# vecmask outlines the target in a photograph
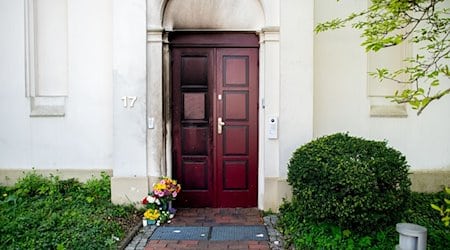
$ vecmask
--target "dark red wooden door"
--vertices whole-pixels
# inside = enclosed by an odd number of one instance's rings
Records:
[[[257,205],[257,179],[258,175],[257,148],[258,70],[258,49],[254,47],[237,48],[233,47],[201,46],[193,46],[185,45],[172,47],[172,88],[173,151],[175,177],[181,183],[183,190],[178,200],[179,206],[196,207],[252,207]]]

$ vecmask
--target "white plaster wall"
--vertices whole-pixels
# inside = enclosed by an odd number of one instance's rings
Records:
[[[280,100],[279,107],[280,111],[279,126],[279,177],[287,177],[287,164],[293,152],[298,146],[310,141],[313,134],[313,55],[313,11],[314,1],[281,0],[280,31]]]
[[[265,17],[265,26],[268,27],[276,27],[280,25],[280,0],[259,0],[263,8]]]
[[[349,132],[354,135],[372,139],[382,140],[386,139],[390,145],[398,149],[405,154],[411,166],[413,171],[437,169],[444,170],[450,170],[450,131],[448,127],[450,120],[450,97],[445,97],[439,101],[430,105],[421,116],[416,116],[415,111],[408,108],[408,118],[377,118],[369,116],[370,103],[367,94],[367,57],[363,49],[360,45],[361,39],[358,32],[348,28],[340,30],[323,33],[315,36],[314,61],[314,136],[316,137],[337,132]],[[335,17],[343,16],[359,9],[366,7],[367,1],[351,0],[337,3],[333,1],[315,1],[315,19],[316,23]]]
[[[24,59],[25,55],[24,50],[24,22],[23,13],[24,3],[21,1],[16,1],[0,0],[0,34],[2,34],[0,41],[0,121],[0,166],[4,167],[8,165],[29,165],[29,157],[22,156],[30,156],[31,150],[28,144],[30,136],[30,130],[27,122],[25,122],[24,116],[29,109],[25,99],[25,66]]]
[[[109,0],[86,0],[68,1],[68,26],[67,30],[68,38],[68,96],[66,100],[65,117],[30,117],[30,103],[25,94],[25,46],[24,1],[16,1],[0,0],[0,55],[0,115],[1,119],[0,128],[0,169],[14,169],[18,168],[29,169],[33,166],[37,169],[112,169],[112,52],[112,7]]]

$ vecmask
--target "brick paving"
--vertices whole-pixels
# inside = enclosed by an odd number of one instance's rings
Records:
[[[278,239],[282,236],[274,230],[272,226],[268,230],[270,241],[265,240],[257,241],[253,240],[231,241],[194,240],[148,240],[151,235],[156,228],[153,226],[144,228],[142,232],[132,241],[126,249],[163,250],[209,249],[247,249],[263,250],[274,249],[282,249],[281,243]],[[206,227],[227,226],[237,226],[266,225],[272,223],[272,219],[262,218],[260,211],[256,208],[191,208],[187,209],[179,209],[175,217],[170,224],[164,226],[202,226]]]
[[[264,223],[259,210],[256,208],[187,208],[183,208],[178,210],[176,216],[172,221],[172,223],[168,226],[216,226],[235,225],[239,226],[250,225],[262,225]]]

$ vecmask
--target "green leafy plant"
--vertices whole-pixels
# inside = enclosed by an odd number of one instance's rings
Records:
[[[74,179],[62,180],[56,176],[45,177],[34,172],[30,172],[12,187],[0,187],[1,194],[0,199],[0,249],[116,249],[118,241],[124,237],[127,222],[136,223],[135,219],[138,212],[133,206],[120,206],[110,203],[110,178],[105,173],[98,179],[92,179],[85,183],[81,183]]]
[[[445,193],[447,197],[444,197],[443,200],[442,205],[431,204],[431,207],[435,210],[436,210],[440,213],[441,219],[444,224],[446,227],[450,226],[450,188],[448,187],[447,186],[444,190]]]
[[[394,249],[398,242],[398,234],[395,229],[395,224],[390,225],[378,230],[367,233],[360,233],[346,229],[332,223],[312,222],[301,219],[303,213],[294,198],[291,202],[285,201],[281,207],[279,213],[278,228],[283,234],[286,241],[286,246],[296,249],[376,249],[380,250],[389,249]],[[450,227],[445,227],[441,221],[436,219],[437,217],[436,211],[430,208],[430,203],[437,203],[443,200],[446,194],[444,192],[434,193],[420,193],[412,192],[405,206],[406,210],[399,222],[407,222],[417,224],[427,228],[427,249],[450,249]]]
[[[405,205],[410,194],[410,181],[408,177],[408,166],[404,156],[397,150],[387,147],[387,143],[382,141],[372,141],[350,136],[347,134],[340,133],[319,138],[297,149],[290,160],[288,166],[288,181],[293,189],[293,195],[299,210],[299,218],[313,223],[324,223],[335,224],[343,228],[362,233],[376,231],[398,221],[405,209]]]
[[[348,229],[344,229],[332,223],[303,221],[297,218],[302,215],[294,199],[292,202],[285,202],[280,209],[278,228],[285,236],[286,241],[286,245],[295,247],[293,249],[393,249],[398,238],[394,227],[390,227],[377,231],[364,234],[359,234]]]
[[[402,221],[417,224],[423,226],[427,228],[427,237],[428,249],[450,249],[450,227],[446,227],[439,219],[438,215],[434,209],[430,209],[430,204],[439,204],[443,200],[446,195],[443,191],[435,193],[418,193],[414,192],[412,193],[407,205],[407,210]]]

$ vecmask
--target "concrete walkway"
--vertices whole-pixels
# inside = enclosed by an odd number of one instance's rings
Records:
[[[189,209],[179,209],[175,217],[170,224],[164,225],[165,229],[154,226],[143,227],[126,248],[126,250],[145,249],[145,250],[162,249],[223,249],[283,249],[281,235],[274,228],[276,221],[276,216],[273,215],[262,218],[260,211],[255,208],[193,208]],[[204,239],[196,237],[190,238],[189,234],[183,238],[168,237],[163,240],[164,236],[155,237],[157,233],[172,231],[178,233],[182,233],[184,228],[184,231],[200,230],[207,229],[203,235]],[[234,233],[241,234],[239,240],[233,240],[233,237],[239,237],[239,235],[224,235],[218,239],[205,236],[210,232],[219,231],[230,234],[230,229],[235,229]],[[260,230],[261,228],[265,229],[264,232],[258,231],[257,236],[246,239],[245,234],[251,235],[252,232],[238,231],[244,229],[253,230]]]

